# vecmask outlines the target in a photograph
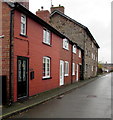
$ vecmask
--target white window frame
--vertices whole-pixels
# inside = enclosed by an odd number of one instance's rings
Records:
[[[69,76],[69,62],[67,61],[65,61],[65,76]]]
[[[43,60],[43,67],[44,67],[44,58],[46,62],[45,61],[45,76],[42,77],[45,78],[50,78],[50,58],[49,57],[45,57],[44,55]],[[49,60],[49,71],[47,69],[47,60]],[[49,72],[49,76],[48,73],[48,71]],[[43,69],[44,69],[44,68],[43,68]]]
[[[81,50],[79,48],[79,58],[81,58]]]
[[[85,72],[87,72],[88,68],[88,64],[86,64],[85,67]]]
[[[94,48],[94,43],[92,41],[92,48]]]
[[[43,42],[46,44],[51,45],[51,32],[49,30],[45,29],[43,29]]]
[[[93,56],[93,60],[95,60],[95,53]]]
[[[92,71],[93,73],[94,66],[92,66]]]
[[[96,61],[98,61],[98,58],[96,56]]]
[[[96,66],[96,74],[98,69]]]
[[[72,75],[75,75],[75,63],[72,63]]]
[[[26,16],[23,14],[21,14],[21,32],[19,32],[23,35],[26,35]],[[24,21],[23,19],[24,17]]]
[[[63,48],[67,50],[69,50],[69,42],[66,38],[64,39],[63,40]]]
[[[72,52],[76,54],[76,49],[77,49],[75,44],[74,43]]]
[[[93,58],[93,52],[92,54],[92,60]]]

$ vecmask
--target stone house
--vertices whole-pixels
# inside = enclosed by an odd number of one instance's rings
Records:
[[[64,7],[62,6],[58,6],[60,7],[51,7],[50,24],[62,33],[67,36],[68,36],[71,41],[76,42],[83,50],[84,48],[85,53],[84,54],[84,79],[91,78],[91,77],[95,77],[97,74],[98,58],[98,50],[99,46],[92,35],[88,28],[80,23],[76,21],[68,16],[64,14]]]

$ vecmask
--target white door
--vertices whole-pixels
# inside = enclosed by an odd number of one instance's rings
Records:
[[[60,60],[60,86],[63,85],[64,85],[64,61]]]
[[[77,64],[76,76],[76,81],[78,81],[78,77],[79,71],[78,72],[79,68],[79,65]]]

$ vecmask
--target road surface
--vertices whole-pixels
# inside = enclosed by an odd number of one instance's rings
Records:
[[[111,118],[111,74],[107,74],[107,75],[100,78],[88,84],[70,92],[59,98],[56,98],[44,103],[37,106],[33,108],[28,111],[22,113],[15,116],[13,117],[16,118]]]

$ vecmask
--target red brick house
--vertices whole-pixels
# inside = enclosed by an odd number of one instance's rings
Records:
[[[75,43],[69,40],[69,39],[47,23],[32,13],[27,9],[23,6],[18,3],[2,3],[3,13],[2,21],[3,21],[2,27],[3,31],[4,38],[0,39],[2,40],[2,64],[3,62],[2,70],[2,74],[0,75],[2,78],[2,82],[4,86],[3,89],[3,103],[10,102],[15,102],[21,99],[38,94],[39,93],[59,87],[63,85],[69,84],[77,81],[81,79],[83,79],[83,61],[84,51]]]

